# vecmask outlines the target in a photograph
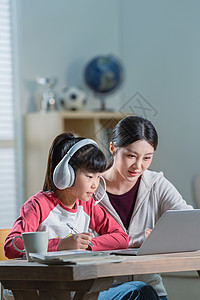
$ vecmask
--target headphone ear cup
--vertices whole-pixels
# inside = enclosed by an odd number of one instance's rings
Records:
[[[62,163],[58,165],[54,171],[53,176],[53,181],[56,187],[61,190],[69,187],[73,185],[75,177],[75,173],[72,167],[67,163]]]
[[[60,189],[64,189],[70,187],[74,184],[75,178],[75,172],[71,165],[67,164],[61,164],[54,173],[53,176],[53,181],[56,187]]]
[[[64,188],[70,187],[74,184],[75,178],[75,172],[73,168],[72,169],[71,165],[68,164],[68,177],[69,175],[68,182],[68,186],[67,186]]]

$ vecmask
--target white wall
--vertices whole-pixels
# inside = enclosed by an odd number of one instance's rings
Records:
[[[119,57],[119,47],[118,42],[119,38],[118,11],[118,1],[112,0],[108,4],[106,0],[100,1],[86,0],[82,1],[56,0],[13,0],[17,2],[19,27],[20,49],[20,55],[21,61],[20,70],[22,98],[24,111],[33,111],[38,109],[38,101],[41,91],[38,87],[35,80],[37,76],[56,76],[58,80],[55,90],[57,93],[57,97],[61,94],[64,87],[73,85],[85,87],[83,75],[84,69],[88,61],[95,56],[101,54],[106,55],[112,53]],[[88,107],[100,108],[100,104],[98,100],[88,103]],[[115,94],[112,98],[116,99],[118,106],[120,99]]]
[[[140,1],[126,0],[97,1],[89,0],[80,1],[58,0],[12,0],[16,2],[18,26],[18,52],[19,66],[18,70],[20,97],[23,113],[36,110],[40,93],[35,80],[36,76],[55,76],[59,79],[55,90],[58,96],[64,86],[77,85],[84,86],[83,69],[87,62],[97,54],[107,54],[111,53],[121,58],[124,64],[126,72],[123,88],[108,99],[107,106],[114,107],[119,110],[126,103],[129,98],[137,92],[141,102],[146,99],[153,108],[145,114],[155,125],[159,134],[159,146],[156,152],[152,167],[157,170],[163,170],[166,176],[178,189],[187,201],[195,205],[192,192],[192,180],[199,171],[199,155],[200,141],[199,136],[200,86],[200,40],[199,36],[200,20],[199,16],[200,2],[196,0],[189,1],[183,0],[169,1],[151,0]],[[89,99],[88,108],[99,108],[99,101]],[[131,99],[132,107],[138,114],[142,112],[134,107],[138,97]],[[153,107],[158,112],[154,115]]]
[[[200,147],[199,130],[200,94],[200,12],[200,2],[194,0],[190,1],[176,0],[160,1],[156,0],[146,1],[133,1],[129,0],[123,3],[123,59],[125,63],[127,71],[127,78],[124,93],[123,101],[127,99],[134,93],[138,91],[150,102],[157,111],[157,115],[153,117],[153,111],[148,111],[147,116],[155,125],[159,134],[159,145],[158,150],[155,155],[152,167],[157,170],[163,170],[167,178],[172,181],[187,201],[193,204],[192,183],[193,177],[200,172],[200,164],[199,151]]]

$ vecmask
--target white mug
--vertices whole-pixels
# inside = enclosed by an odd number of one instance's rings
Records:
[[[47,253],[48,245],[48,232],[46,231],[38,231],[34,232],[25,232],[18,236],[15,236],[12,240],[12,244],[14,248],[18,251],[26,254],[28,261],[32,261],[32,259],[29,255],[29,253]],[[19,238],[23,241],[24,247],[24,249],[22,250],[18,248],[15,244],[15,240],[18,238]]]

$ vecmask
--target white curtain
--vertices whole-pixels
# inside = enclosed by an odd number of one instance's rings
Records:
[[[16,181],[15,166],[16,162],[15,147],[14,120],[13,86],[13,64],[11,19],[11,15],[10,0],[0,0],[0,228],[11,227],[16,217]]]

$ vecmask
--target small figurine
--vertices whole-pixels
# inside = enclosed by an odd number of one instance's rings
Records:
[[[73,86],[72,87],[68,87],[64,88],[64,94],[61,100],[61,104],[63,108],[67,110],[71,110],[75,111],[78,110],[82,110],[87,101],[87,93],[82,88]]]

